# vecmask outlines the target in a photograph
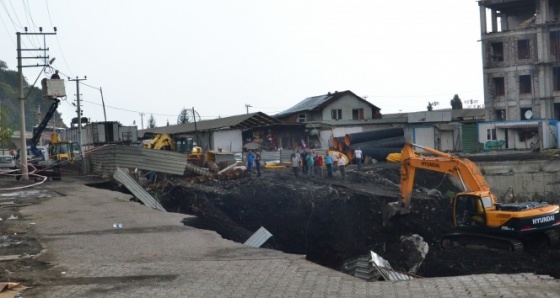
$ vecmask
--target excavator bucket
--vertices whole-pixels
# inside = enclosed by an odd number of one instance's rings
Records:
[[[389,221],[394,217],[397,215],[402,215],[411,213],[410,212],[410,208],[409,207],[401,206],[403,205],[399,202],[389,202],[384,208],[382,212],[383,214],[383,226],[386,226]]]

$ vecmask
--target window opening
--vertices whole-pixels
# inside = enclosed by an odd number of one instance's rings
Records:
[[[495,77],[497,78],[493,78],[493,81],[495,96],[504,96],[505,94],[505,81],[503,77]]]
[[[531,82],[531,76],[529,75],[521,75],[523,76],[519,76],[519,93],[522,94],[526,94],[531,93],[532,89]]]
[[[518,59],[520,60],[529,59],[530,57],[530,44],[528,39],[522,39],[524,40],[519,40],[517,41]]]

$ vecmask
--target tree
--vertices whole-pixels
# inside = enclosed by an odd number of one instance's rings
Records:
[[[148,120],[147,127],[148,128],[155,128],[156,126],[156,122],[154,118],[153,114],[151,114]]]
[[[456,93],[453,98],[450,102],[451,106],[453,110],[458,110],[463,108],[461,99],[459,97]]]
[[[12,126],[11,128],[11,123],[8,121],[6,116],[8,112],[6,109],[0,108],[0,145],[2,149],[8,149],[8,147],[10,147],[12,139],[13,131]],[[0,153],[5,154],[5,151]]]
[[[432,111],[433,109],[432,103],[430,102],[429,101],[427,108],[428,111]]]
[[[177,124],[184,124],[190,122],[190,120],[189,111],[185,108],[183,108],[180,113],[177,120]]]

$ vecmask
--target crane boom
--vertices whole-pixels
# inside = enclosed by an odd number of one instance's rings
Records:
[[[34,131],[30,144],[30,148],[34,155],[41,158],[41,160],[44,160],[44,156],[42,152],[37,148],[38,143],[42,134],[48,123],[55,113],[58,107],[60,100],[56,98],[51,98],[53,102],[42,121]]]

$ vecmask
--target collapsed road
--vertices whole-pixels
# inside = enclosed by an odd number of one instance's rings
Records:
[[[250,176],[236,180],[178,184],[168,189],[160,198],[161,204],[169,211],[195,215],[195,219],[185,220],[186,225],[216,231],[224,238],[242,243],[262,226],[274,235],[262,246],[289,253],[306,255],[308,260],[339,271],[344,261],[373,251],[389,261],[393,268],[408,271],[419,264],[415,254],[401,242],[401,236],[420,235],[429,246],[429,252],[415,274],[425,277],[435,277],[491,273],[509,273],[532,272],[560,278],[560,249],[540,245],[526,246],[523,254],[509,254],[493,250],[458,248],[444,250],[440,248],[440,237],[453,231],[451,206],[449,196],[458,191],[444,174],[419,170],[416,179],[417,189],[413,196],[410,215],[395,217],[387,226],[383,226],[382,210],[387,203],[396,201],[399,194],[399,164],[381,163],[365,167],[362,171],[356,171],[351,166],[344,182],[337,174],[334,178],[304,177],[295,178],[289,169],[266,170],[262,177]],[[438,195],[432,196],[417,191],[432,192]]]

